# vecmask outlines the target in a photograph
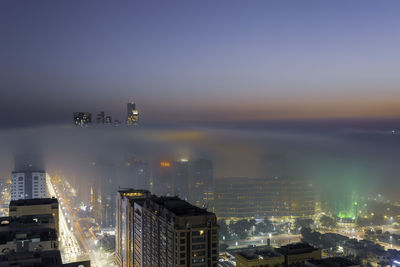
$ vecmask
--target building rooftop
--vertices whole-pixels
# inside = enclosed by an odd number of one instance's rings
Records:
[[[122,189],[118,190],[118,193],[122,196],[130,197],[141,198],[141,197],[143,198],[147,197],[152,195],[151,194],[150,191],[141,189],[137,189],[129,188],[127,189]]]
[[[21,240],[25,240],[40,239],[40,241],[57,240],[58,236],[56,230],[52,228],[43,227],[39,228],[35,227],[28,227],[30,228],[24,227],[26,228],[12,228],[7,231],[0,231],[0,244],[6,244],[7,242]]]
[[[48,251],[21,252],[16,253],[12,253],[0,256],[0,267],[19,266],[28,266],[55,267],[59,267],[63,266],[68,267],[78,267],[82,266],[86,267],[90,267],[90,261],[85,261],[62,264],[61,255],[59,250],[50,250]]]
[[[22,169],[18,170],[12,171],[12,174],[21,173],[31,173],[35,172],[40,173],[47,173],[44,170],[40,169]]]
[[[47,224],[54,223],[54,217],[50,214],[42,214],[40,215],[27,215],[16,217],[0,217],[0,229],[6,226],[10,227],[23,225],[32,224]]]
[[[250,248],[241,250],[236,253],[237,254],[248,260],[263,259],[278,257],[281,257],[282,255],[271,249],[265,248]]]
[[[321,267],[342,267],[359,266],[359,265],[352,261],[348,259],[340,257],[332,257],[334,258],[329,258],[318,260],[308,260],[307,262],[310,266]]]
[[[27,199],[13,200],[10,202],[10,206],[26,206],[35,205],[54,204],[58,204],[58,200],[55,198],[37,198],[35,199]]]
[[[159,205],[162,206],[171,212],[178,216],[183,215],[189,216],[206,215],[211,215],[214,214],[209,212],[205,209],[203,209],[190,204],[186,201],[181,199],[178,197],[159,197],[153,196],[153,201]]]
[[[315,248],[307,243],[295,243],[293,244],[289,244],[276,249],[276,251],[284,255],[292,255],[304,253],[309,253],[320,249],[316,248]]]

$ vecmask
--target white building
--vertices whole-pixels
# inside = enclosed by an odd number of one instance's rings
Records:
[[[11,192],[11,200],[27,199],[40,198],[46,198],[46,173],[42,171],[16,171],[11,174],[12,183]]]

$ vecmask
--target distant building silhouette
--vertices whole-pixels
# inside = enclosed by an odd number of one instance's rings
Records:
[[[137,125],[139,120],[139,113],[137,109],[136,108],[136,104],[133,102],[127,104],[127,111],[126,124],[129,125]]]
[[[91,114],[90,112],[74,112],[73,115],[73,121],[76,126],[82,127],[86,127],[90,125],[92,121]]]
[[[97,113],[96,122],[98,124],[104,124],[105,122],[105,112],[104,111],[100,112],[98,115]]]

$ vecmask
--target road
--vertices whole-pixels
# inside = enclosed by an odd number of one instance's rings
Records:
[[[60,248],[63,260],[64,263],[73,262],[79,259],[84,258],[84,252],[78,242],[72,228],[68,225],[66,217],[65,208],[62,203],[62,201],[57,194],[56,190],[51,181],[51,178],[48,174],[46,177],[46,183],[48,192],[51,197],[56,197],[59,201],[59,227],[60,231],[59,235],[60,243]]]
[[[113,266],[113,257],[110,261],[110,253],[100,250],[96,250],[95,243],[97,238],[91,230],[89,237],[86,237],[85,233],[79,220],[76,216],[76,214],[70,205],[71,201],[65,192],[63,187],[52,180],[50,176],[48,176],[49,186],[49,192],[53,195],[58,198],[61,207],[60,224],[62,219],[63,230],[71,236],[72,240],[67,239],[62,242],[67,245],[66,252],[65,251],[67,261],[71,261],[73,257],[71,253],[75,253],[76,257],[82,260],[90,259],[92,267]],[[69,246],[69,242],[73,242],[71,246]]]

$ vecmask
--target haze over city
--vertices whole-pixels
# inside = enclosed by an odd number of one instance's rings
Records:
[[[351,262],[341,266],[400,266],[400,203],[398,195],[400,166],[397,161],[400,150],[400,52],[399,19],[400,5],[397,1],[104,1],[14,1],[5,0],[0,3],[0,187],[0,241],[15,242],[0,253],[0,264],[17,264],[20,255],[19,242],[34,244],[35,240],[17,241],[22,223],[28,237],[36,231],[48,231],[52,244],[42,243],[37,247],[28,249],[35,259],[46,259],[42,251],[52,250],[55,261],[87,266],[230,266],[249,266],[257,258],[259,266],[326,266],[331,261]],[[145,214],[172,231],[174,238],[147,225]],[[314,256],[305,256],[296,263],[287,257],[297,250],[308,250]],[[139,206],[144,221],[128,219]],[[146,244],[159,243],[162,247],[145,252]],[[129,231],[135,227],[145,233],[154,233],[146,237]],[[42,213],[29,213],[31,206],[41,206]],[[141,249],[127,246],[140,239]]]

